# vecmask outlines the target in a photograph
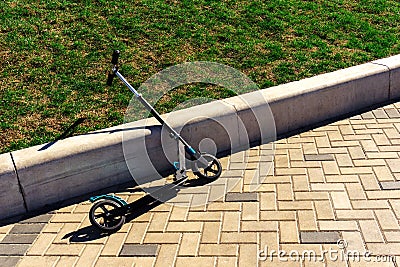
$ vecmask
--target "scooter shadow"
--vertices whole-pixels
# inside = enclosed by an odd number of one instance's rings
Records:
[[[110,235],[117,231],[111,232],[103,232],[97,228],[91,225],[80,229],[76,231],[67,234],[61,239],[69,239],[70,242],[88,242],[96,240]],[[126,219],[125,223],[129,222],[146,213],[161,204],[161,202],[153,198],[149,195],[147,195],[129,204],[130,206],[130,212],[126,215]]]
[[[135,219],[167,201],[176,197],[180,189],[176,185],[172,184],[168,184],[164,186],[157,189],[157,199],[148,194],[133,202],[128,204],[129,207],[126,216],[125,224]],[[118,231],[110,232],[103,232],[97,228],[91,225],[80,229],[76,231],[67,234],[61,239],[69,239],[70,242],[80,243],[93,241],[99,239],[106,237]],[[211,182],[211,180],[201,179],[187,180],[182,186],[185,187],[197,186],[201,186]]]

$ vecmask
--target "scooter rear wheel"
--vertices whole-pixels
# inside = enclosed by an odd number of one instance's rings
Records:
[[[101,199],[93,204],[90,210],[89,215],[89,219],[92,225],[99,229],[103,231],[115,231],[121,228],[125,221],[125,215],[113,215],[110,211],[123,206],[117,202],[110,199]]]
[[[196,171],[192,172],[200,178],[209,179],[218,179],[222,172],[222,166],[219,160],[214,156],[210,154],[202,154],[202,157],[208,161],[206,162],[210,163],[204,168],[199,167],[196,161],[195,166]]]

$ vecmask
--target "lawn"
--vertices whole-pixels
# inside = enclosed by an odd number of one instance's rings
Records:
[[[77,134],[122,123],[126,108],[132,95],[120,82],[111,87],[104,86],[112,49],[121,49],[123,65],[121,71],[134,86],[138,87],[155,73],[167,67],[190,61],[210,61],[225,64],[237,69],[249,76],[260,88],[264,88],[367,62],[376,59],[400,53],[400,3],[396,0],[367,0],[349,1],[345,0],[315,1],[296,0],[244,1],[124,1],[102,0],[84,1],[58,0],[16,1],[2,0],[0,4],[0,94],[1,98],[0,117],[0,154],[53,140],[80,117],[88,118],[77,129]],[[224,89],[200,84],[181,88],[163,98],[156,106],[162,113],[172,110],[175,105],[192,97],[224,98],[232,95]]]

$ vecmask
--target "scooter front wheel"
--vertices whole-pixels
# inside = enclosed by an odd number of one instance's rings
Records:
[[[89,219],[92,225],[99,229],[103,231],[115,231],[121,228],[125,221],[125,215],[118,215],[112,214],[112,211],[122,206],[121,204],[115,201],[108,199],[101,199],[93,204],[90,210],[89,215]]]
[[[210,154],[202,154],[201,157],[202,157],[206,160],[207,160],[208,164],[207,166],[203,168],[198,166],[198,162],[195,162],[195,170],[193,173],[200,178],[209,179],[218,179],[222,172],[222,166],[219,160],[214,156]]]

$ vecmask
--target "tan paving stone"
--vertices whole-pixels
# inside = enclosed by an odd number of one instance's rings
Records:
[[[58,261],[58,257],[54,256],[28,256],[30,257],[25,257],[18,263],[18,267],[43,267],[50,266],[48,267],[54,266],[54,264]]]
[[[278,201],[283,200],[293,200],[293,192],[291,184],[278,184],[277,187],[277,199]]]
[[[400,230],[399,223],[399,222],[395,217],[392,211],[390,210],[375,210],[376,217],[379,223],[380,227],[384,230]]]
[[[188,213],[187,217],[187,221],[221,221],[222,217],[222,212],[218,211],[206,211],[208,212],[201,211],[203,212],[199,212],[195,211],[197,212],[192,212]],[[182,221],[181,219],[180,221]]]
[[[360,143],[363,148],[364,151],[367,152],[378,152],[379,150],[376,144],[373,140],[360,140]]]
[[[132,224],[132,226],[126,238],[125,242],[128,243],[142,243],[144,239],[145,234],[148,226],[148,223],[144,223],[140,222],[142,223],[136,223]]]
[[[294,176],[292,177],[292,181],[293,191],[298,192],[305,191],[309,191],[309,183],[307,177],[307,176],[303,175],[305,176]]]
[[[248,243],[257,244],[257,233],[255,232],[239,232],[241,233],[235,232],[222,232],[221,237],[221,243],[230,243],[235,244]]]
[[[257,266],[258,260],[258,248],[257,244],[239,244],[239,257],[238,266],[241,267],[253,266]]]
[[[216,258],[212,257],[185,257],[179,256],[177,258],[175,267],[179,267],[198,266],[215,266]]]
[[[354,209],[388,209],[389,207],[388,202],[384,200],[352,200],[351,203]]]
[[[299,235],[296,221],[280,221],[279,224],[280,243],[298,243],[299,241]]]
[[[222,223],[218,222],[204,222],[204,224],[201,236],[201,243],[218,243],[220,239],[220,230],[221,232]]]
[[[318,148],[327,148],[331,147],[331,143],[328,138],[327,136],[322,136],[320,137],[315,137],[315,141]]]
[[[351,209],[352,207],[348,196],[346,192],[331,192],[330,194],[331,196],[333,205],[335,209]]]
[[[275,210],[277,209],[277,205],[276,194],[274,193],[262,193],[260,196],[260,209],[263,210]]]
[[[262,184],[258,187],[256,191],[259,192],[276,192],[276,185],[271,183],[266,184],[264,183]]]
[[[377,167],[373,167],[374,172],[376,177],[378,181],[393,181],[395,180],[394,177],[391,172],[387,166],[381,166]]]
[[[302,147],[304,154],[317,154],[318,151],[317,150],[316,144],[314,142],[312,143],[304,143],[303,142]]]
[[[159,266],[174,266],[176,259],[178,247],[178,245],[172,244],[162,244],[159,250],[154,266],[158,267]]]
[[[319,220],[329,219],[333,220],[335,218],[334,214],[330,201],[314,201],[315,209],[318,221]]]
[[[371,175],[373,174],[369,175],[360,175],[360,180],[364,189],[367,190],[380,190],[380,187],[376,178],[375,175]]]
[[[309,210],[313,209],[312,205],[312,201],[281,201],[278,203],[279,209],[280,210]]]
[[[182,239],[181,242],[178,253],[179,256],[197,256],[199,247],[200,239],[200,233],[183,233]]]
[[[83,250],[86,245],[82,244],[51,244],[45,253],[46,256],[80,256]]]
[[[347,148],[349,152],[350,156],[353,160],[360,159],[365,159],[366,157],[366,156],[361,146],[355,146],[353,147],[349,147]]]
[[[166,230],[168,232],[200,232],[202,228],[202,222],[191,222],[187,221],[189,222],[169,222],[167,227]]]
[[[317,168],[321,167],[321,162],[319,161],[292,161],[290,164],[291,168]]]
[[[325,177],[326,181],[326,182],[331,183],[344,183],[359,182],[358,175],[352,174],[345,174],[347,175],[341,174],[343,175],[328,175]]]
[[[293,211],[282,210],[278,211],[262,211],[261,214],[261,220],[267,220],[275,221],[286,220],[290,220],[292,221],[296,219],[296,211]]]
[[[378,225],[375,220],[361,220],[359,221],[360,229],[364,238],[365,242],[384,242],[383,237],[380,230]]]
[[[288,168],[290,166],[289,163],[289,159],[288,155],[276,155],[274,161],[275,167],[278,168]]]
[[[67,256],[61,256],[57,262],[58,263],[54,266],[59,267],[74,266],[77,261],[78,261],[79,257]],[[110,266],[109,264],[108,267]]]
[[[361,160],[353,160],[354,166],[356,167],[360,167],[377,166],[386,166],[386,164],[385,160],[381,159],[369,159],[363,160],[359,159]]]
[[[156,212],[155,214],[154,212],[149,225],[147,231],[156,232],[161,232],[165,231],[167,223],[167,221],[169,217],[169,213],[165,212]]]
[[[284,175],[282,176],[289,175],[305,175],[307,173],[307,169],[305,168],[277,168],[276,170],[276,174],[277,176]]]
[[[181,237],[181,233],[155,233],[149,232],[147,233],[146,234],[143,243],[158,244],[178,244],[180,241]]]
[[[241,224],[240,231],[243,232],[254,232],[273,231],[277,231],[278,227],[278,225],[276,221],[242,221]]]
[[[398,199],[391,199],[390,201],[389,199],[390,205],[397,219],[400,219],[400,200]]]
[[[322,168],[309,168],[311,169],[307,169],[309,181],[311,183],[323,183],[325,181],[324,174],[322,170]]]
[[[319,221],[319,226],[320,230],[325,231],[331,230],[332,231],[336,230],[341,231],[358,231],[358,226],[356,222],[354,221],[350,221],[340,220],[342,221],[336,220],[338,221]]]
[[[346,249],[351,250],[355,250],[361,252],[361,253],[365,251],[366,249],[361,233],[359,232],[343,231],[345,232],[342,232],[343,241],[344,239],[347,243],[347,245]]]
[[[280,249],[286,251],[287,254],[291,251],[293,250],[302,253],[303,251],[310,250],[314,251],[317,256],[321,256],[322,254],[323,249],[322,245],[318,244],[282,244]]]
[[[15,226],[12,224],[8,224],[10,225],[1,226],[0,229],[0,233],[2,234],[6,234]]]
[[[339,168],[336,162],[334,161],[324,161],[320,164],[322,164],[322,166],[324,174],[329,175],[339,175],[340,173]]]
[[[189,209],[188,207],[181,207],[176,205],[174,206],[173,206],[169,219],[169,221],[184,221],[186,220],[188,215]]]
[[[384,132],[389,139],[399,139],[400,137],[399,131],[393,128],[389,128],[391,129],[383,129]]]
[[[382,243],[367,243],[367,247],[369,251],[373,255],[400,255],[400,243],[392,243],[388,244]]]
[[[358,219],[356,220],[368,219],[370,220],[375,218],[374,214],[372,210],[338,210],[334,211],[336,212],[337,219],[342,220],[353,220]]]
[[[217,202],[213,202],[209,204],[208,203],[206,210],[209,211],[239,211],[241,203],[237,202],[223,202],[225,203]]]
[[[343,137],[345,141],[349,141],[364,140],[370,140],[372,139],[371,135],[365,134],[361,134],[357,133],[356,135],[348,135]]]
[[[93,262],[97,261],[98,256],[99,257],[102,246],[100,245],[87,245],[84,250],[80,256],[79,259],[76,264],[77,267],[82,267],[91,266]]]
[[[127,234],[125,233],[115,233],[111,235],[110,235],[107,240],[101,252],[101,256],[117,256],[119,253],[123,245]]]
[[[290,161],[303,161],[304,159],[303,153],[302,149],[289,149],[289,155]],[[313,138],[310,138],[310,140],[313,140]],[[305,139],[303,138],[302,138],[303,140]]]
[[[339,130],[337,131],[331,131],[327,132],[329,140],[332,142],[333,141],[342,141],[343,139],[343,137],[339,131]]]
[[[264,232],[258,233],[259,237],[259,248],[262,250],[266,251],[267,249],[269,250],[273,250],[277,251],[279,248],[279,235],[278,231],[274,232]]]
[[[348,152],[347,148],[345,147],[337,147],[333,148],[318,148],[318,152],[313,154],[347,154]]]
[[[245,202],[242,204],[242,208],[241,219],[244,220],[259,220],[260,216],[260,212],[259,203],[257,202]]]
[[[399,158],[398,154],[395,152],[367,152],[366,155],[368,159],[395,159]]]
[[[327,192],[295,192],[295,199],[298,200],[329,200],[329,193]]]
[[[223,231],[239,231],[240,219],[241,213],[239,212],[225,212],[223,216],[222,232]]]
[[[39,256],[43,255],[52,243],[55,238],[56,238],[56,234],[52,233],[41,233],[30,248],[27,253],[27,255],[35,255]]]
[[[400,172],[400,159],[389,159],[387,160],[386,160],[389,167],[391,171],[396,173]]]
[[[396,230],[397,231],[385,231],[383,232],[386,240],[390,243],[394,242],[399,243],[400,241],[400,231]]]
[[[237,256],[238,252],[238,245],[236,244],[200,244],[199,255],[202,256]]]
[[[358,200],[363,200],[367,198],[364,190],[361,184],[359,183],[346,183],[346,187],[348,196],[350,200],[355,200],[360,199]]]
[[[95,265],[95,267],[109,267],[113,266],[124,267],[131,267],[135,265],[135,258],[131,257],[99,257]],[[71,265],[63,265],[66,266],[73,266]],[[150,266],[152,265],[148,265],[146,266]]]
[[[216,260],[216,266],[219,267],[226,267],[237,266],[237,257],[232,256],[230,257],[217,257]]]
[[[394,199],[398,199],[399,197],[399,192],[396,190],[383,190],[379,191],[375,190],[373,191],[367,191],[366,194],[368,199],[373,200],[379,200]]]
[[[299,211],[297,212],[298,218],[299,231],[317,231],[318,227],[317,226],[316,217],[314,211],[302,210],[304,211]]]
[[[336,157],[336,161],[338,166],[341,167],[350,167],[354,166],[351,157],[347,154],[337,154]]]
[[[311,190],[314,191],[329,191],[327,192],[336,191],[344,191],[345,189],[344,184],[342,183],[314,183],[312,184],[311,185]]]
[[[42,231],[44,233],[58,233],[61,229],[63,227],[64,223],[49,223],[46,225],[45,226]]]
[[[372,167],[341,167],[340,170],[341,174],[345,175],[350,174],[354,174],[358,175],[361,174],[372,174],[373,172],[373,171]]]
[[[338,147],[356,147],[360,145],[359,141],[334,141],[330,143],[333,148]],[[363,141],[365,140],[360,140]]]

